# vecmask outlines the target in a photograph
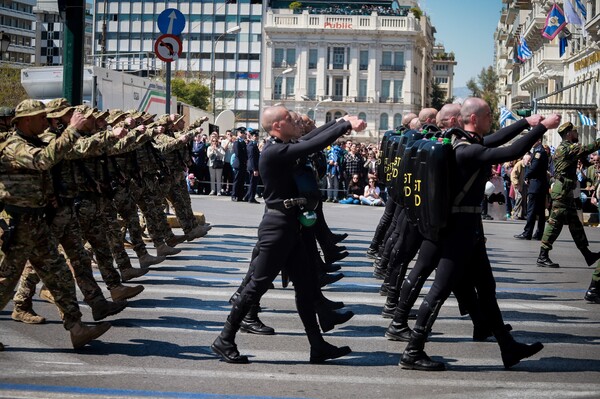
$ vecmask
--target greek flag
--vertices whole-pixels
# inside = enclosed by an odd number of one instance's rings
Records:
[[[582,126],[595,126],[596,124],[596,123],[593,119],[588,117],[584,115],[580,112],[578,111],[579,116]]]
[[[506,107],[502,106],[500,110],[500,123],[501,127],[504,127],[507,120],[511,119],[516,121],[517,120],[510,110],[509,111]]]
[[[518,59],[522,61],[523,62],[528,59],[532,58],[532,53],[528,46],[524,37],[520,38],[520,43],[517,49],[518,55]]]

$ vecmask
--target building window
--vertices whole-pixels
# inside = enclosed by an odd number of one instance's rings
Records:
[[[383,113],[380,115],[379,128],[381,130],[388,130],[389,128],[388,114],[387,113]]]
[[[367,92],[367,79],[360,79],[359,82],[358,90],[359,102],[366,102]]]
[[[395,114],[394,115],[393,128],[399,127],[402,126],[402,115],[403,114],[397,113]]]
[[[333,69],[344,69],[345,49],[344,47],[334,47],[333,50]]]
[[[274,51],[274,55],[273,64],[274,67],[281,67],[283,63],[284,59],[284,49],[280,48],[276,48]]]
[[[316,89],[317,79],[315,78],[308,78],[308,97],[310,97],[312,99],[316,97]]]
[[[435,80],[436,84],[448,84],[448,77],[435,77]]]
[[[381,65],[384,66],[392,66],[392,52],[390,51],[383,51],[382,54],[382,60]]]
[[[382,80],[381,91],[381,96],[380,100],[383,101],[387,101],[387,100],[390,96],[390,89],[391,81],[389,80]]]
[[[286,80],[286,94],[287,96],[294,95],[295,91],[294,92],[295,82],[295,78],[293,77],[287,77]]]
[[[343,98],[344,92],[343,94],[343,89],[344,83],[343,85],[344,79],[342,78],[334,78],[333,85],[334,85],[333,96],[333,100],[337,101],[341,101]]]
[[[359,56],[359,70],[368,70],[369,58],[369,54],[368,50],[361,50]]]
[[[286,58],[287,66],[290,67],[295,66],[296,64],[296,50],[294,49],[287,49],[286,54]]]
[[[403,87],[403,80],[394,80],[394,96],[393,94],[394,99],[399,99],[403,98],[403,93],[402,95]]]
[[[394,52],[394,66],[404,66],[404,52]]]
[[[366,121],[366,117],[367,119],[366,113],[362,112],[361,111],[358,115],[358,118],[364,121]]]
[[[310,49],[309,52],[309,69],[315,69],[317,68],[318,58],[318,50],[316,49]]]

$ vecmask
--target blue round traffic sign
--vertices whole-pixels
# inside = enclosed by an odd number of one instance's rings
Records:
[[[186,23],[184,15],[178,10],[173,8],[170,8],[163,11],[158,17],[157,23],[159,29],[161,33],[165,34],[180,35],[184,28]]]

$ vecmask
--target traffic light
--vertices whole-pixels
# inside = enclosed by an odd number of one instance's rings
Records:
[[[530,109],[520,109],[515,111],[518,116],[523,117],[527,117],[531,116],[532,112],[532,110]]]

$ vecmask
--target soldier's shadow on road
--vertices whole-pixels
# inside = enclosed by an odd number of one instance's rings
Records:
[[[392,366],[397,366],[399,359],[399,354],[379,351],[374,352],[352,352],[347,356],[340,358],[326,361],[322,366],[349,366],[354,367],[358,366],[369,367]],[[312,367],[319,367],[319,365],[309,364],[308,358],[305,362],[299,362],[295,360],[279,361],[259,360],[255,360],[250,356],[251,363],[258,364],[298,365],[300,363],[304,363]]]
[[[186,297],[166,297],[163,299],[136,299],[128,303],[129,308],[145,309],[158,308],[175,309],[210,310],[221,311],[232,307],[226,301],[218,300],[209,300]]]
[[[544,357],[537,359],[534,355],[533,359],[524,359],[519,363],[508,370],[513,372],[544,373],[562,372],[566,373],[579,372],[596,372],[600,371],[600,362],[595,359],[563,358],[565,357]],[[461,372],[496,372],[504,369],[500,355],[498,355],[498,366],[488,365],[469,365],[451,364],[460,360],[454,359],[443,359],[445,362],[450,364],[449,370]]]
[[[166,265],[167,264],[151,268],[154,271],[177,272],[187,272],[208,273],[225,274],[229,274],[233,273],[238,274],[240,273],[240,269],[231,267],[218,267],[207,265],[189,265],[183,266],[179,265],[175,266]],[[191,258],[181,257],[179,258],[173,258],[179,260],[192,260],[196,262],[202,259],[195,257]],[[246,263],[240,263],[240,265],[244,265]]]
[[[195,279],[187,277],[174,277],[170,284],[180,286],[185,285],[193,287],[214,288],[221,288],[232,287],[229,283],[225,281],[219,281],[205,280]],[[158,279],[156,280],[149,278],[143,280],[143,284],[146,285],[165,286],[165,279]]]
[[[194,346],[182,346],[166,341],[162,341],[143,339],[133,339],[125,343],[113,343],[98,341],[93,341],[90,345],[86,346],[85,351],[80,351],[79,354],[84,355],[91,355],[95,356],[102,355],[106,356],[111,355],[120,355],[132,357],[147,357],[151,356],[160,357],[172,358],[184,360],[214,360],[215,356],[209,347],[200,345]]]

